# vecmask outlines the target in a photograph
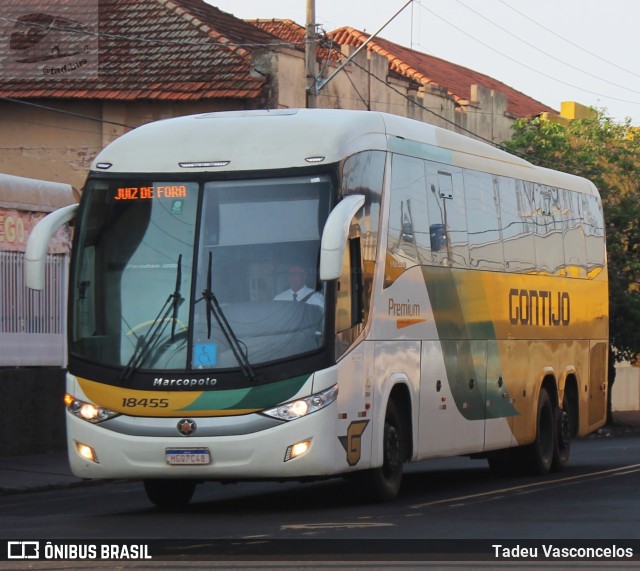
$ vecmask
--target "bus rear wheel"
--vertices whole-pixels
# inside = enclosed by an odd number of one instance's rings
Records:
[[[553,471],[560,471],[565,467],[569,460],[571,443],[571,419],[567,410],[558,409],[556,412],[556,435],[553,459],[551,469]]]
[[[174,510],[179,509],[187,505],[193,496],[196,486],[196,482],[192,480],[154,479],[149,479],[143,481],[146,494],[149,500],[157,507],[163,510]]]
[[[534,475],[543,475],[548,473],[551,468],[556,450],[556,413],[552,402],[546,389],[542,388],[539,395],[537,411],[536,435],[534,442],[523,449],[525,465],[527,472]]]
[[[393,401],[389,401],[385,417],[383,441],[383,463],[380,467],[363,472],[359,480],[363,485],[367,497],[372,500],[382,502],[395,500],[401,488],[403,464],[407,457],[406,450],[406,439],[404,427],[396,405]]]

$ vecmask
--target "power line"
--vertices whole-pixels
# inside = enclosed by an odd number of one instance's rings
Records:
[[[537,26],[558,38],[599,60],[622,71],[630,74],[636,77],[640,78],[640,75],[613,62],[597,54],[559,34],[548,28],[514,7],[508,4],[503,0],[497,0],[510,9],[517,13]]]
[[[355,61],[351,59],[351,63],[366,73],[375,80],[383,84],[412,104],[424,110],[445,123],[451,125],[457,130],[468,134],[479,140],[508,153],[519,157],[525,160],[537,162],[548,167],[556,170],[571,171],[575,172],[578,171],[586,172],[585,169],[576,169],[576,167],[538,157],[521,152],[512,150],[501,144],[490,140],[470,130],[439,114],[418,102],[412,99],[404,93],[377,76]],[[342,57],[346,57],[341,51],[335,50]]]
[[[511,154],[513,154],[525,159],[534,158],[524,153],[515,152],[468,129],[441,115],[424,105],[413,99],[374,74],[369,70],[352,60],[351,63],[363,71],[371,78],[381,83],[405,99],[412,104],[426,111],[444,123],[451,125],[457,130],[469,134],[475,138]],[[135,127],[127,124],[111,121],[35,103],[4,96],[0,96],[0,100],[22,105],[34,107],[53,112],[76,117],[96,122],[124,127],[128,129],[134,129]],[[535,157],[535,159],[559,170],[562,167],[568,170],[568,166]],[[341,51],[337,50],[331,42],[331,49],[342,57],[346,57]],[[356,89],[356,92],[362,102],[367,105],[363,97]]]
[[[604,82],[616,87],[630,91],[640,95],[640,91],[624,86],[598,76],[567,62],[548,52],[543,50],[536,45],[531,43],[502,26],[466,4],[460,0],[455,0],[456,2],[475,14],[512,37],[553,60],[593,78]]]
[[[497,148],[526,159],[527,155],[523,153],[515,153],[500,144],[485,138],[470,130],[439,114],[406,95],[356,62],[351,60],[354,65],[365,72],[368,76],[382,83],[412,104],[426,111],[444,123],[453,126],[456,130],[464,132]],[[106,124],[110,124],[130,129],[136,128],[134,126],[118,122],[98,118],[74,112],[59,109],[45,105],[4,96],[0,96],[0,100],[2,100],[16,104],[25,105],[53,112]],[[347,58],[343,53],[335,48],[331,39],[326,38],[329,42],[329,51],[335,51],[340,57]],[[368,107],[367,102],[347,74],[348,79],[362,102]],[[419,2],[418,3],[421,7],[455,28],[466,34],[467,33],[454,26],[437,14],[426,8]],[[556,167],[561,166],[566,168],[568,165],[543,161],[548,164]],[[230,44],[209,43],[203,44],[199,43],[196,45],[214,45],[229,46]],[[120,36],[114,35],[113,37],[132,39],[140,39],[127,36]],[[267,44],[266,47],[274,47],[279,44]],[[170,41],[162,41],[158,43],[177,43]],[[0,17],[0,20],[12,20],[7,18]],[[287,41],[286,45],[295,44]],[[260,47],[265,47],[265,44],[259,44]],[[468,36],[477,41],[475,37]],[[98,35],[110,35],[102,33]],[[189,41],[189,45],[195,44]],[[248,46],[254,44],[242,44]]]
[[[63,110],[32,102],[4,96],[0,96],[0,100],[42,109],[49,111],[71,116],[106,124],[110,124],[130,129],[134,129],[135,127],[126,124],[90,116],[74,112]]]
[[[540,75],[557,82],[593,95],[617,101],[636,105],[640,104],[640,101],[635,101],[619,98],[609,95],[597,92],[569,83],[530,66],[508,55],[503,53],[494,47],[470,34],[461,28],[450,22],[443,17],[428,8],[418,0],[416,0],[418,4],[421,8],[442,21],[446,24],[488,49],[507,59]]]

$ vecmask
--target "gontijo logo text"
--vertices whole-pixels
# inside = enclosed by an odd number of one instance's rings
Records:
[[[571,319],[571,308],[569,292],[556,292],[540,290],[529,290],[513,288],[509,292],[508,300],[509,312],[509,320],[512,325],[541,326],[568,326]]]

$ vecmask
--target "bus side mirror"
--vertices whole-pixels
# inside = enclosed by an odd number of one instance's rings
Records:
[[[49,214],[37,223],[31,232],[26,247],[24,269],[26,286],[31,289],[44,290],[46,256],[50,239],[59,227],[73,219],[79,204],[72,204],[59,209]]]
[[[328,217],[323,230],[321,242],[320,269],[320,280],[327,281],[338,279],[341,275],[343,257],[349,235],[349,230],[352,219],[365,202],[365,195],[354,194],[346,197],[335,207]]]

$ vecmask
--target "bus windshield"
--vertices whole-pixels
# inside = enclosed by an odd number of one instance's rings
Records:
[[[302,176],[285,178],[203,182],[132,179],[90,179],[84,191],[82,210],[78,224],[71,282],[70,352],[74,357],[123,369],[123,377],[140,370],[242,369],[319,350],[324,342],[324,292],[317,278],[321,232],[328,212],[332,185],[328,176]]]

